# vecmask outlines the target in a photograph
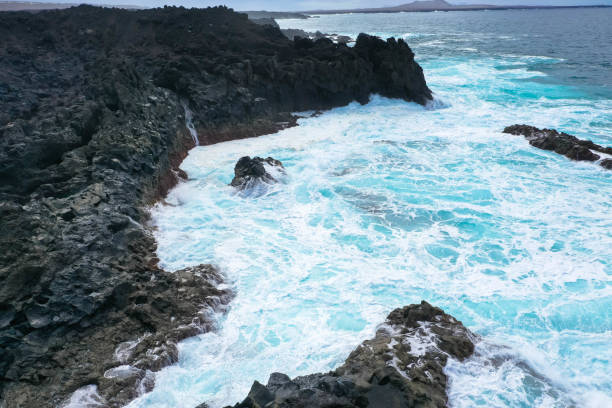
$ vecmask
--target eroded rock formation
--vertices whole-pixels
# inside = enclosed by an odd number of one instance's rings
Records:
[[[600,146],[589,140],[582,140],[563,132],[560,133],[553,129],[540,129],[532,126],[524,125],[514,125],[505,128],[504,133],[524,136],[532,146],[545,150],[549,150],[577,161],[589,161],[594,162],[600,160],[601,156],[592,151],[612,155],[612,148]],[[607,169],[612,169],[612,159],[608,159],[601,160],[600,165]]]

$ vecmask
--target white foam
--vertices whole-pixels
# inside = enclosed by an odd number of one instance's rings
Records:
[[[221,267],[238,292],[217,333],[207,333],[179,344],[180,363],[157,374],[155,391],[134,402],[131,407],[191,407],[206,401],[214,407],[235,403],[246,395],[254,379],[264,383],[271,372],[280,371],[293,376],[334,369],[364,339],[372,337],[377,326],[393,308],[425,300],[444,309],[484,336],[487,344],[507,344],[508,349],[483,349],[465,365],[449,365],[452,406],[506,406],[563,406],[570,398],[596,403],[611,390],[608,366],[612,336],[611,300],[612,223],[608,196],[612,195],[612,177],[594,163],[574,163],[561,156],[531,147],[524,138],[500,133],[505,126],[520,122],[563,130],[605,144],[612,136],[591,123],[607,121],[612,101],[587,101],[573,98],[571,90],[524,81],[534,75],[524,68],[497,70],[498,59],[470,61],[437,60],[427,62],[428,81],[446,109],[431,109],[375,96],[368,106],[353,104],[316,117],[300,119],[300,126],[272,135],[193,149],[181,167],[193,178],[172,191],[167,200],[178,206],[157,206],[153,211],[161,263],[170,271],[209,261]],[[288,178],[258,197],[241,197],[229,186],[236,160],[243,155],[271,156],[284,162]],[[532,92],[545,95],[538,99],[512,96]],[[418,353],[427,350],[425,341],[413,344]]]
[[[191,110],[189,109],[188,104],[187,102],[183,102],[184,111],[185,115],[185,124],[194,142],[195,146],[199,146],[199,139],[196,128],[195,127],[193,123],[193,114]]]
[[[66,402],[60,407],[65,408],[87,408],[106,407],[106,401],[98,394],[97,385],[87,385],[75,391],[67,402]]]
[[[104,377],[109,379],[116,378],[122,379],[130,377],[140,372],[141,370],[137,368],[130,365],[121,365],[105,371]]]
[[[423,357],[428,352],[432,351],[432,349],[438,349],[435,340],[436,336],[430,329],[429,324],[422,322],[420,328],[415,331],[413,335],[404,337],[403,341],[410,346],[410,353],[415,356],[419,357]]]
[[[141,337],[135,340],[131,341],[127,341],[119,344],[115,350],[114,354],[116,360],[122,363],[127,363],[132,354],[134,349],[142,340],[151,334],[146,334]]]

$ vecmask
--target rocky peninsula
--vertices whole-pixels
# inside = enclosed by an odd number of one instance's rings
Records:
[[[356,101],[366,103],[372,93],[426,104],[431,98],[421,67],[415,62],[413,53],[404,41],[360,35],[353,49],[326,39],[289,41],[276,27],[251,23],[246,16],[223,7],[204,9],[169,8],[146,10],[126,10],[81,6],[64,10],[0,13],[0,356],[0,407],[57,407],[80,387],[95,386],[104,406],[119,407],[154,386],[151,373],[177,361],[177,341],[213,328],[210,313],[223,310],[231,300],[233,291],[224,284],[224,276],[210,264],[169,273],[158,266],[155,241],[148,225],[148,208],[186,175],[177,166],[197,141],[202,145],[274,132],[297,122],[291,112],[326,109]],[[194,140],[187,122],[192,122],[198,139]]]

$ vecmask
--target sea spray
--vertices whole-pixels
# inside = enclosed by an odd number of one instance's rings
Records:
[[[87,385],[76,390],[70,397],[67,401],[60,405],[60,408],[88,408],[103,407],[107,406],[104,398],[99,395],[97,385]]]
[[[198,136],[197,131],[193,123],[193,114],[191,110],[189,109],[188,105],[189,104],[185,101],[182,102],[184,108],[185,118],[185,124],[194,142],[195,146],[199,146],[200,145]]]

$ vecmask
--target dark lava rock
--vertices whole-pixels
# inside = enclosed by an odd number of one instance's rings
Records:
[[[601,161],[600,165],[605,168],[609,170],[612,170],[612,159],[605,159]]]
[[[291,40],[295,40],[299,38],[307,38],[307,39],[314,36],[314,33],[306,32],[305,30],[299,29],[281,29],[281,31],[285,36]]]
[[[424,81],[419,80],[423,77],[422,67],[414,63],[414,54],[410,48],[404,40],[391,38],[386,41],[366,34],[360,34],[357,39],[354,48],[361,57],[373,62],[374,88],[384,96],[407,99],[424,105],[432,98],[431,93]]]
[[[330,373],[309,375],[292,379],[283,374],[275,373],[271,375],[266,387],[256,381],[245,400],[233,408],[315,408],[332,407],[355,408],[442,408],[447,406],[448,399],[446,394],[447,378],[443,371],[448,359],[453,358],[461,361],[473,355],[475,336],[458,321],[451,316],[423,301],[420,305],[412,305],[392,311],[373,339],[365,341],[352,352],[342,366]]]
[[[218,274],[208,265],[182,273],[167,273],[158,266],[155,241],[147,225],[149,205],[160,199],[179,179],[178,166],[194,143],[186,124],[183,100],[192,112],[201,145],[264,134],[296,124],[291,112],[332,108],[356,100],[366,103],[371,93],[424,103],[432,97],[422,72],[405,42],[361,36],[354,49],[324,39],[297,44],[285,38],[277,27],[249,23],[247,16],[223,7],[204,9],[173,8],[130,10],[81,6],[63,10],[0,13],[0,398],[7,407],[55,407],[73,390],[94,383],[109,406],[122,406],[134,396],[134,384],[148,378],[146,373],[176,361],[175,340],[209,328],[209,321],[201,312],[222,308],[232,295],[216,285]],[[113,354],[118,346],[147,336],[130,361],[119,363]],[[118,370],[122,376],[103,376],[118,364],[133,366],[142,371]],[[147,358],[146,348],[156,349],[154,359]]]
[[[594,153],[593,150],[601,153],[612,154],[612,148],[608,147],[603,147],[588,140],[582,140],[563,132],[560,133],[553,129],[539,129],[535,127],[526,125],[514,125],[505,128],[504,133],[524,136],[532,146],[545,150],[549,150],[565,156],[573,160],[582,161],[596,161],[600,159],[600,156]],[[599,164],[605,168],[610,169],[610,159],[605,159]]]
[[[247,189],[259,182],[270,183],[277,182],[276,178],[267,171],[265,165],[268,165],[277,168],[280,172],[284,173],[284,168],[281,162],[270,157],[265,159],[258,157],[250,158],[248,155],[239,159],[234,170],[235,175],[230,185],[242,189]]]

